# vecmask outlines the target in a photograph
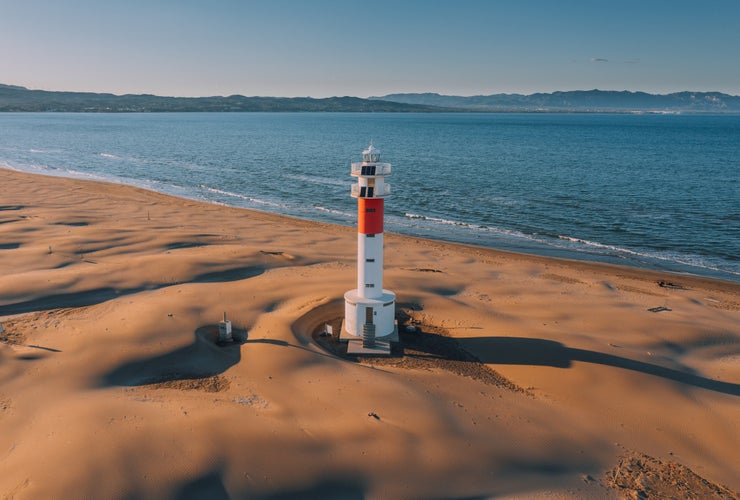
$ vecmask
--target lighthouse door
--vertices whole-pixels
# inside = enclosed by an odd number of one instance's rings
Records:
[[[365,324],[373,324],[373,308],[371,307],[366,307],[365,310]]]

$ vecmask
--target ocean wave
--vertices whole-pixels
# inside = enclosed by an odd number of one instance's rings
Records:
[[[637,250],[619,246],[601,243],[564,235],[558,235],[558,239],[580,246],[623,258],[633,257],[634,258],[672,263],[714,271],[728,273],[734,275],[740,275],[740,271],[736,271],[723,267],[719,267],[710,263],[704,258],[694,255],[690,255],[677,252]]]
[[[0,160],[0,167],[10,170],[21,172],[38,173],[47,173],[53,176],[52,169],[41,164],[31,163],[25,163],[27,162],[20,163],[16,161],[5,159],[7,160]]]
[[[255,198],[237,193],[232,192],[219,189],[204,185],[201,184],[199,187],[207,191],[212,193],[230,197],[240,199],[251,202],[256,204],[278,208],[287,208],[287,205],[266,200]]]
[[[531,236],[521,232],[493,226],[487,226],[471,223],[422,215],[410,213],[405,213],[404,217],[408,219],[417,220],[421,220],[437,224],[465,228],[473,230],[523,238],[532,240],[535,239]]]
[[[78,178],[99,180],[103,181],[112,182],[120,182],[120,179],[114,176],[108,175],[101,175],[89,172],[85,172],[73,169],[65,169],[59,169],[64,177],[68,176]]]
[[[59,150],[49,149],[45,149],[31,148],[27,151],[31,153],[42,154],[55,153],[59,152]]]
[[[700,256],[675,252],[643,250],[602,243],[566,235],[527,234],[519,231],[470,223],[443,218],[410,213],[405,213],[404,218],[413,220],[448,226],[466,231],[482,234],[486,233],[504,237],[508,239],[530,242],[572,252],[605,256],[646,264],[650,263],[654,265],[660,262],[717,272],[738,276],[740,271],[724,264],[716,264]]]
[[[480,200],[486,203],[502,206],[519,206],[524,203],[520,200],[516,200],[500,196],[494,196],[492,197],[488,196],[484,198],[480,198]]]
[[[311,175],[294,174],[290,174],[285,177],[292,179],[310,183],[315,184],[325,185],[332,186],[349,186],[351,182],[338,179],[315,176]]]
[[[564,241],[589,248],[597,249],[612,252],[617,255],[624,254],[632,255],[640,257],[651,257],[655,258],[659,254],[656,252],[649,252],[634,250],[624,247],[596,242],[565,235],[558,235],[557,238]]]
[[[106,158],[119,160],[121,159],[120,157],[113,154],[107,153],[99,153],[99,156]]]
[[[354,219],[356,216],[355,212],[350,213],[317,205],[313,205],[313,208],[317,210],[346,218],[350,218]]]
[[[50,167],[42,164],[30,163],[19,163],[6,160],[0,161],[0,167],[20,172],[35,173],[59,177],[66,177],[80,179],[99,180],[109,182],[121,182],[117,177],[97,174],[68,168],[56,167]]]
[[[409,219],[422,220],[436,223],[446,225],[479,228],[482,227],[477,225],[463,222],[440,218],[410,213],[405,213],[404,216]]]
[[[629,255],[637,257],[650,258],[660,258],[658,252],[650,252],[634,250],[624,247],[596,242],[565,235],[558,235],[557,239],[571,243],[575,245],[606,252],[612,255],[619,256]],[[673,260],[671,259],[660,259],[663,260]]]
[[[13,164],[10,162],[6,160],[0,160],[0,168],[16,171],[19,171],[19,169],[15,168]]]

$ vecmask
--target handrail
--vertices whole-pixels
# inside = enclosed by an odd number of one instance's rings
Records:
[[[375,169],[375,176],[387,176],[391,175],[391,163],[374,163]],[[362,176],[362,169],[368,165],[361,163],[351,163],[351,176]]]
[[[391,188],[390,184],[383,184],[381,191],[376,186],[374,189],[373,196],[364,196],[370,198],[383,197],[391,194]],[[360,186],[354,183],[351,187],[351,197],[359,197],[360,193]]]

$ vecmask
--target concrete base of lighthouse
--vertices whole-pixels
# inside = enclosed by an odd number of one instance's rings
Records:
[[[387,290],[383,290],[382,296],[375,298],[360,297],[356,289],[345,292],[345,315],[340,334],[340,340],[348,342],[348,354],[371,355],[390,355],[390,342],[398,342],[398,329],[395,317],[395,294]],[[363,341],[363,325],[370,322],[375,326],[375,341],[373,346],[367,346]]]

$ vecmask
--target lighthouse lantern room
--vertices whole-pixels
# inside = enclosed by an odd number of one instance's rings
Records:
[[[370,145],[362,154],[362,162],[351,164],[351,175],[358,180],[352,185],[351,196],[357,199],[358,214],[357,277],[357,288],[345,293],[345,317],[342,329],[342,337],[347,340],[362,340],[362,348],[371,352],[375,347],[389,346],[389,341],[397,339],[397,328],[395,320],[395,294],[388,290],[383,289],[383,238],[384,198],[390,194],[390,185],[386,183],[385,178],[391,175],[391,164],[380,162],[380,151]],[[356,342],[350,342],[348,349]]]

